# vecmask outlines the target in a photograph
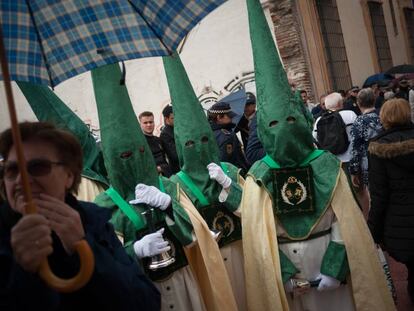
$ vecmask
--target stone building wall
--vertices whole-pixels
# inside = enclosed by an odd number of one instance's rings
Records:
[[[305,89],[312,100],[314,96],[312,85],[304,51],[301,35],[301,29],[298,18],[297,9],[295,4],[295,0],[269,0],[268,3],[272,20],[274,25],[274,30],[278,46],[279,52],[281,56],[290,81],[295,85],[297,89]]]

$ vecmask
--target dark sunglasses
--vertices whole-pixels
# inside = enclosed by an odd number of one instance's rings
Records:
[[[44,176],[50,173],[53,165],[65,165],[61,162],[55,162],[45,159],[33,159],[26,162],[27,171],[31,176],[35,177],[39,177]],[[19,173],[19,168],[17,162],[6,162],[3,169],[3,175],[5,180],[14,181],[17,177]]]

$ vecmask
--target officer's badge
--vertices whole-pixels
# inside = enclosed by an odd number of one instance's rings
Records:
[[[283,214],[289,214],[308,213],[314,211],[314,205],[312,169],[309,167],[289,169],[280,169],[274,170],[273,194],[275,201],[274,207],[276,214],[280,215]]]
[[[233,145],[231,144],[226,144],[226,152],[229,156],[230,155],[233,153]]]
[[[216,215],[213,220],[213,228],[216,230],[221,232],[222,237],[226,237],[230,236],[233,232],[235,228],[235,226],[232,218],[225,214],[221,211],[219,211]]]

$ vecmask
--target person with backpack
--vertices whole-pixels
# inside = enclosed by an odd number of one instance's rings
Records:
[[[343,110],[343,101],[342,96],[338,93],[334,92],[325,97],[325,102],[326,112],[319,117],[315,122],[313,132],[313,136],[319,148],[324,150],[328,150],[347,166],[351,158],[351,152],[352,148],[351,141],[351,132],[352,124],[356,121],[357,116],[352,110]]]

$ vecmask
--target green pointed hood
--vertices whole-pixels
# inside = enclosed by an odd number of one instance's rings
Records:
[[[58,127],[68,130],[76,136],[80,142],[83,152],[83,168],[82,175],[102,183],[108,185],[107,175],[103,160],[102,152],[97,145],[95,140],[91,134],[88,128],[80,118],[71,110],[64,103],[49,87],[25,82],[16,82],[23,93],[32,109],[39,121],[47,121],[53,123]]]
[[[178,55],[174,54],[173,56],[163,57],[163,61],[171,99],[174,111],[174,132],[177,152],[181,170],[189,176],[196,185],[211,202],[217,199],[219,191],[218,183],[211,181],[206,166],[212,162],[219,164],[219,150],[213,132],[200,103],[193,89],[184,67]]]
[[[287,77],[280,59],[267,22],[261,5],[259,0],[247,0],[250,34],[252,45],[256,82],[258,113],[257,111],[258,133],[259,138],[268,154],[283,167],[294,167],[299,165],[314,149],[311,131],[307,120],[301,109],[302,102],[298,96],[291,92]]]
[[[134,198],[135,187],[138,183],[142,183],[159,187],[155,163],[150,149],[140,127],[129,97],[127,89],[125,85],[120,85],[121,71],[118,64],[114,64],[105,66],[92,70],[92,78],[98,112],[101,133],[102,147],[105,163],[111,185],[126,201]]]

